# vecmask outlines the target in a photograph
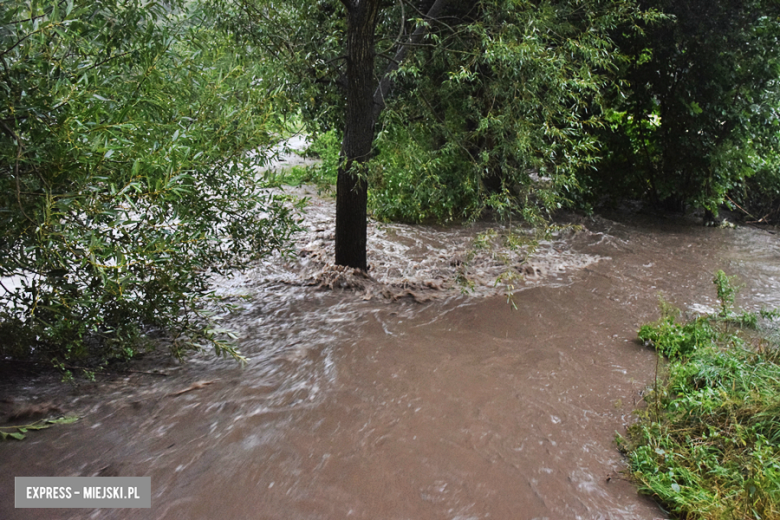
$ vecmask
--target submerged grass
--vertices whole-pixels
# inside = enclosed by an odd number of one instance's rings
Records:
[[[774,320],[776,312],[735,314],[721,296],[734,297],[721,285],[732,283],[727,277],[716,275],[715,281],[723,305],[720,314],[698,318],[688,323],[678,323],[675,315],[662,305],[663,317],[656,323],[642,326],[638,336],[670,360],[653,388],[646,395],[647,407],[639,412],[640,420],[630,428],[628,438],[617,439],[627,456],[632,474],[642,492],[653,496],[677,519],[780,519],[780,352]]]

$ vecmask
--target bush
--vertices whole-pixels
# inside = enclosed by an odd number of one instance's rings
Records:
[[[176,353],[211,342],[218,353],[238,354],[204,312],[209,298],[208,273],[227,270],[282,246],[296,225],[286,200],[264,190],[251,170],[263,162],[263,154],[249,155],[245,151],[268,145],[279,124],[273,116],[279,99],[263,70],[233,53],[229,35],[213,32],[192,3],[122,2],[112,0],[62,2],[7,0],[0,16],[0,89],[4,90],[0,109],[0,280],[4,285],[0,300],[0,356],[50,358],[59,364],[95,355],[103,359],[132,356],[152,329],[170,332]]]
[[[580,198],[579,172],[591,169],[603,152],[592,130],[606,124],[602,108],[605,94],[619,88],[614,73],[624,58],[610,35],[617,26],[654,18],[654,14],[640,12],[635,2],[490,2],[453,2],[443,25],[430,27],[430,45],[421,48],[405,61],[394,76],[397,86],[378,125],[382,126],[376,141],[378,153],[371,167],[371,203],[378,217],[416,222],[425,220],[452,221],[475,218],[486,212],[506,220],[517,216],[539,225],[554,212]]]

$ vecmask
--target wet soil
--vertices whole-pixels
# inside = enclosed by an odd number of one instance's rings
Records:
[[[200,355],[181,367],[168,362],[164,376],[139,372],[101,379],[95,385],[64,387],[41,376],[5,392],[6,409],[45,404],[83,416],[78,423],[36,432],[25,441],[0,443],[0,518],[55,518],[450,519],[650,519],[666,517],[650,499],[639,496],[621,472],[626,468],[613,440],[629,423],[656,371],[656,355],[635,340],[638,326],[657,317],[657,293],[692,314],[717,307],[711,277],[718,268],[740,275],[746,285],[737,302],[745,307],[780,306],[780,244],[776,235],[763,230],[705,228],[693,220],[657,218],[625,213],[584,219],[571,217],[583,230],[563,232],[540,245],[536,252],[517,250],[469,253],[474,237],[489,225],[453,229],[371,224],[370,278],[326,265],[332,245],[331,202],[315,198],[308,219],[310,232],[299,237],[297,260],[274,258],[231,280],[214,280],[223,295],[236,297],[241,311],[225,320],[241,333],[241,349],[249,360],[246,367]],[[152,510],[14,510],[13,476],[152,476]],[[457,274],[466,276],[475,286],[470,294],[462,295]],[[508,268],[521,275],[508,283],[495,282]]]

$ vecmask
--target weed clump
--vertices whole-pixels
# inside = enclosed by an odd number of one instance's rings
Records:
[[[747,313],[738,314],[732,311],[734,297],[733,280],[721,272],[714,279],[722,305],[720,313],[680,324],[669,312],[656,323],[643,326],[639,332],[640,339],[655,347],[659,354],[668,357],[668,373],[646,394],[647,408],[639,412],[640,420],[630,428],[628,438],[619,438],[618,442],[628,458],[631,472],[641,491],[654,497],[671,513],[684,519],[761,519],[780,518],[780,354],[772,320],[777,317],[777,312]]]

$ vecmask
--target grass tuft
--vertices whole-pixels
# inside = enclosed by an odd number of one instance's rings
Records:
[[[680,519],[780,519],[780,349],[773,320],[778,313],[736,314],[725,304],[718,315],[701,317],[686,323],[678,323],[673,313],[640,329],[639,337],[669,359],[663,374],[646,396],[647,407],[639,412],[640,420],[630,428],[628,438],[619,438],[618,442],[628,458],[631,472],[641,491],[656,498],[666,510]],[[731,304],[734,292],[725,291],[718,285],[718,293]],[[715,278],[715,285],[724,284],[724,276]]]

